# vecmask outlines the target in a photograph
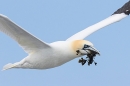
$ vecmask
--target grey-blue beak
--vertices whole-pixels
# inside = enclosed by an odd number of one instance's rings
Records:
[[[94,52],[96,54],[100,55],[100,53],[97,49],[92,46],[88,46],[88,47],[82,49],[87,51],[88,49],[90,52]]]

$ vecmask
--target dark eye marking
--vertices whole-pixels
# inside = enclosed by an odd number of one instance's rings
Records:
[[[91,46],[88,45],[84,44],[84,48],[87,48]]]

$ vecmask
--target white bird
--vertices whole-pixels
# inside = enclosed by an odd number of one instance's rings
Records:
[[[3,69],[4,70],[10,69],[13,68],[19,68],[38,69],[47,69],[56,67],[61,65],[67,62],[83,55],[87,55],[93,53],[91,52],[96,52],[94,53],[99,54],[99,51],[95,49],[92,43],[86,40],[83,39],[87,37],[87,36],[100,29],[104,27],[120,20],[126,17],[130,14],[130,1],[128,1],[128,2],[115,12],[109,17],[79,32],[75,34],[66,40],[64,41],[57,41],[49,44],[42,41],[32,35],[14,23],[4,15],[0,15],[0,31],[1,31],[13,38],[25,51],[29,55],[20,61],[15,63],[10,63],[4,66]],[[77,55],[77,50],[79,50],[80,54]]]

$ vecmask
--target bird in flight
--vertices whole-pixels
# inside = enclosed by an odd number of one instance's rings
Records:
[[[94,62],[93,58],[100,53],[94,46],[90,41],[84,40],[87,36],[100,29],[106,26],[121,20],[126,17],[130,14],[130,1],[129,1],[126,3],[120,8],[107,18],[79,32],[73,35],[64,41],[58,41],[50,43],[47,43],[42,41],[31,34],[17,25],[13,22],[7,17],[1,14],[0,15],[0,31],[6,34],[12,38],[24,49],[27,54],[28,52],[28,56],[27,56],[20,61],[15,63],[10,63],[6,64],[3,68],[3,70],[5,70],[13,68],[33,69],[47,69],[56,67],[61,65],[65,63],[78,57],[86,55],[88,59],[86,60],[82,58],[79,60],[79,64],[80,62],[83,66],[87,61],[89,66],[91,64]],[[95,64],[96,66],[96,63]]]

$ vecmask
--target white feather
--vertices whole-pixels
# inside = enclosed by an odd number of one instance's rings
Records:
[[[68,37],[67,41],[74,40],[80,40],[85,38],[94,32],[106,26],[116,22],[128,16],[129,15],[127,15],[123,13],[119,14],[115,14],[97,23],[79,32],[75,34],[69,38]]]
[[[43,42],[26,31],[24,30],[20,27],[14,23],[5,16],[4,15],[0,15],[0,31],[1,31],[13,38],[14,40],[18,42],[27,53],[29,53],[33,52],[38,49],[46,48],[50,48],[50,47],[47,43]]]
[[[81,49],[83,48],[85,44],[93,46],[93,45],[91,42],[82,40],[80,39],[83,39],[94,32],[104,27],[120,20],[126,17],[127,16],[125,13],[121,13],[119,14],[115,14],[105,19],[100,22],[89,27],[79,32],[67,39],[67,41],[60,41],[54,42],[50,44],[48,44],[40,40],[29,33],[14,23],[9,19],[5,16],[4,15],[0,15],[0,31],[1,31],[13,38],[15,41],[19,43],[22,47],[28,54],[29,55],[20,61],[12,64],[13,63],[10,63],[4,66],[3,69],[4,70],[10,69],[13,68],[23,68],[40,69],[46,69],[56,67],[61,65],[79,56],[80,55],[76,55],[76,51],[77,49]],[[129,6],[129,3],[128,4]]]

